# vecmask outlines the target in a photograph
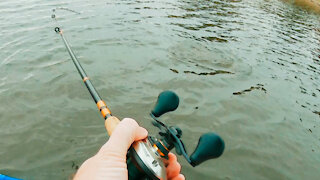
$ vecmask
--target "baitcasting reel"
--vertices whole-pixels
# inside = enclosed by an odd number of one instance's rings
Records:
[[[157,119],[160,116],[168,112],[176,110],[179,104],[179,98],[173,91],[163,91],[158,97],[156,105],[150,114],[153,119],[152,124],[160,129],[159,136],[158,138],[151,136],[144,140],[133,143],[129,150],[127,157],[129,180],[139,180],[143,179],[154,180],[166,180],[166,170],[162,159],[168,159],[168,153],[175,147],[177,155],[183,155],[188,162],[190,164],[194,167],[207,160],[221,156],[224,150],[224,142],[221,137],[213,133],[207,133],[202,135],[194,152],[189,157],[181,139],[182,131],[180,128],[173,126],[169,127]]]

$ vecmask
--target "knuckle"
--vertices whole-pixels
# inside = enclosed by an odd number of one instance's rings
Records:
[[[134,119],[130,118],[125,118],[121,121],[123,121],[123,123],[129,124],[135,127],[139,126],[138,125],[138,124]]]
[[[180,173],[181,169],[181,166],[178,162],[177,164],[177,169]]]

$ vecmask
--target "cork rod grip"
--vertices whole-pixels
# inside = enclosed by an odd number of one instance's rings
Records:
[[[117,117],[113,116],[108,117],[105,121],[105,127],[107,131],[109,136],[110,136],[120,121]]]

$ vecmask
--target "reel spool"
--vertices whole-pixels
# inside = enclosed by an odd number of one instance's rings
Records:
[[[128,152],[127,156],[127,160],[129,180],[139,180],[143,179],[154,180],[166,180],[166,170],[162,159],[168,159],[168,154],[174,147],[178,155],[183,155],[188,162],[190,164],[194,167],[209,159],[217,158],[222,155],[225,146],[224,142],[220,136],[212,132],[204,134],[200,137],[198,144],[194,152],[189,156],[181,139],[182,131],[179,127],[173,126],[169,127],[162,122],[158,120],[159,117],[168,112],[176,110],[179,104],[179,98],[173,91],[165,91],[159,94],[156,105],[149,115],[152,117],[152,124],[160,130],[158,138],[151,136],[144,140],[133,143]]]

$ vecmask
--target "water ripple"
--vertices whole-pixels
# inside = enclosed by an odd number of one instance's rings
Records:
[[[145,128],[152,129],[148,115],[160,90],[170,89],[176,91],[180,96],[181,104],[178,110],[163,118],[169,125],[179,125],[184,131],[183,137],[188,149],[193,149],[202,133],[213,131],[218,133],[226,140],[226,151],[222,158],[210,161],[194,169],[182,160],[182,171],[189,179],[317,179],[319,172],[316,168],[320,166],[319,138],[318,123],[319,119],[320,31],[319,17],[278,0],[181,0],[175,1],[167,0],[159,1],[151,0],[97,1],[77,0],[58,2],[47,0],[17,0],[0,2],[1,18],[0,31],[1,35],[0,56],[0,135],[4,140],[0,141],[0,172],[26,179],[64,179],[76,171],[76,167],[96,151],[106,140],[103,122],[80,79],[60,38],[52,29],[58,25],[51,18],[53,8],[67,8],[82,14],[61,10],[56,13],[59,23],[76,54],[104,99],[108,101],[113,112],[120,117],[135,117]]]

